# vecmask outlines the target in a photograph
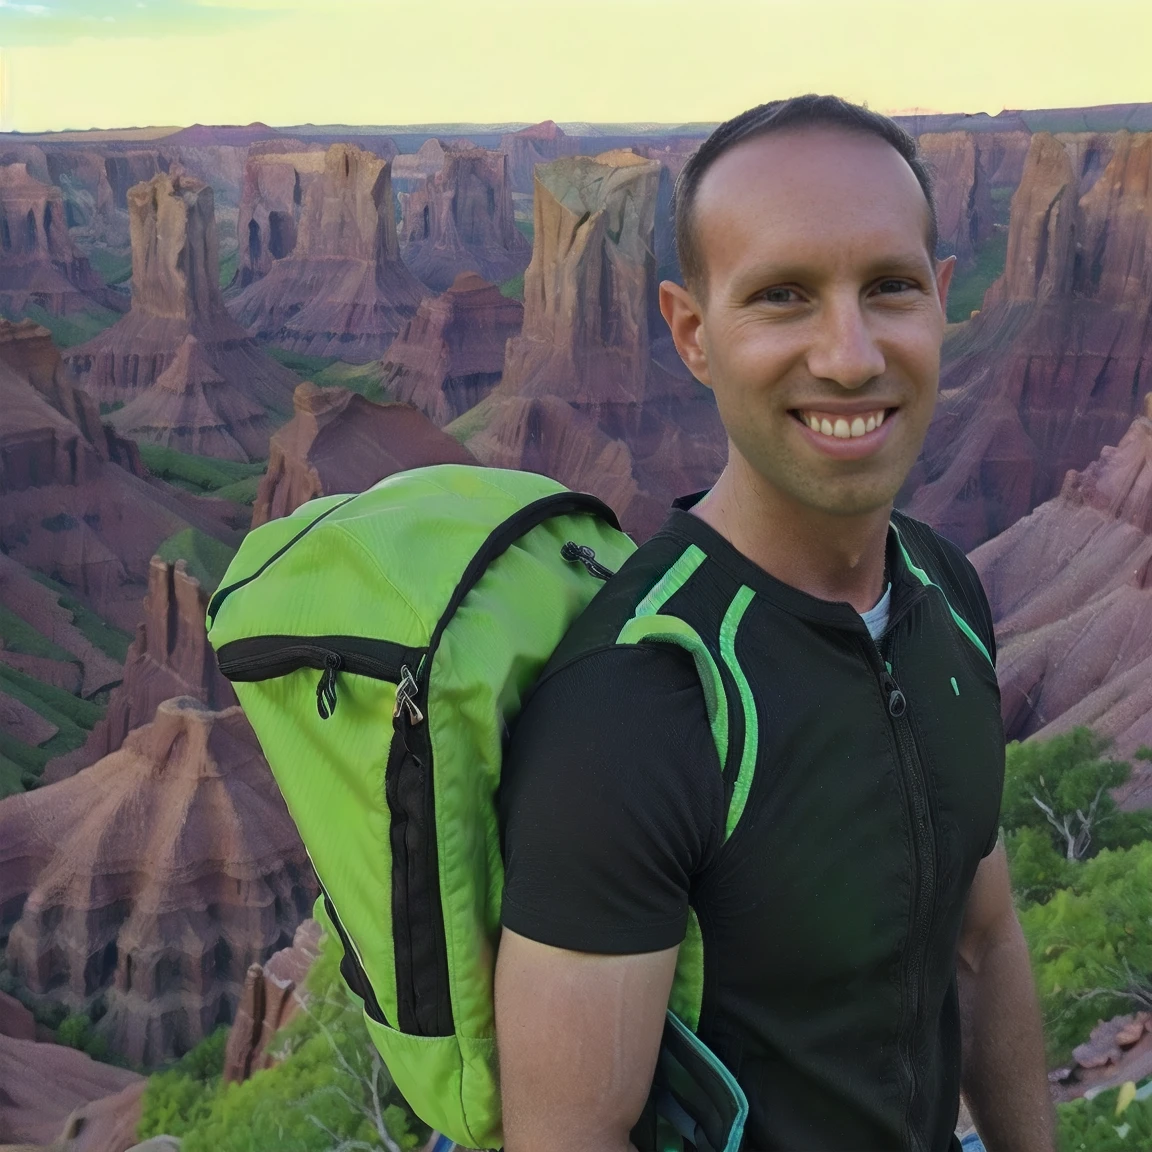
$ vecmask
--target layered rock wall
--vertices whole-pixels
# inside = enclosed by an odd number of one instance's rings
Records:
[[[296,245],[290,256],[273,262],[266,275],[248,286],[232,303],[233,314],[255,335],[289,349],[313,355],[335,355],[347,360],[363,362],[380,357],[428,293],[401,261],[396,231],[388,161],[348,144],[333,144],[324,155],[324,169],[304,192]]]
[[[1152,376],[1152,133],[1113,135],[1033,136],[1020,187],[1013,196],[1007,263],[1003,276],[988,289],[983,310],[945,343],[940,384],[941,399],[920,460],[909,479],[901,503],[968,550],[1001,531],[1058,492],[1068,469],[1084,469],[1105,445],[1117,443],[1140,410]]]
[[[500,380],[503,369],[506,341],[520,333],[524,309],[518,301],[503,296],[497,287],[470,273],[461,273],[446,293],[423,301],[415,317],[387,351],[382,384],[390,396],[420,408],[436,425],[443,426],[480,402]]]
[[[526,194],[533,192],[535,167],[539,164],[550,163],[564,157],[578,155],[583,149],[579,140],[566,135],[554,121],[548,120],[520,131],[502,136],[499,149],[507,155],[509,164],[508,172],[512,190]]]
[[[69,351],[66,357],[89,391],[102,400],[130,400],[154,383],[176,359],[189,334],[196,337],[207,360],[220,378],[253,404],[275,411],[286,411],[296,376],[263,354],[226,312],[219,286],[219,252],[212,188],[190,176],[161,174],[132,188],[128,196],[132,243],[132,306],[128,315],[90,341]],[[181,396],[203,381],[183,381],[181,388],[170,389],[179,399],[166,401],[169,411],[178,416]]]
[[[0,548],[14,561],[61,582],[107,620],[130,632],[135,628],[151,558],[162,541],[192,526],[225,543],[235,543],[236,534],[215,505],[147,482],[138,451],[102,425],[96,405],[82,390],[74,389],[45,330],[33,324],[0,324],[0,478]]]
[[[406,469],[442,463],[475,464],[475,460],[458,442],[434,426],[424,414],[408,404],[376,404],[348,390],[336,388],[320,389],[310,383],[302,383],[295,392],[295,417],[271,438],[268,469],[261,480],[253,510],[252,527],[289,514],[308,500],[336,492],[361,492],[389,475]]]
[[[654,359],[652,318],[657,308],[653,230],[661,166],[627,151],[615,151],[592,158],[569,158],[536,169],[534,252],[525,277],[525,313],[522,334],[508,343],[502,381],[479,406],[453,424],[482,463],[542,472],[607,499],[631,531],[643,535],[657,528],[672,496],[711,484],[722,467],[726,443],[710,393],[674,364],[669,370]]]
[[[1104,448],[1099,458],[1081,472],[1069,472],[1058,495],[970,554],[992,605],[999,647],[998,666],[1006,731],[1009,738],[1046,737],[1082,724],[1115,741],[1114,750],[1121,758],[1152,742],[1152,396],[1147,396],[1144,415],[1136,419],[1117,446]],[[1144,764],[1122,791],[1128,805],[1152,806],[1152,765]]]
[[[0,167],[0,306],[18,314],[30,305],[37,305],[54,314],[79,311],[97,301],[108,302],[108,293],[88,262],[74,246],[69,235],[63,196],[59,188],[33,179],[23,162]]]
[[[468,145],[447,148],[442,167],[411,192],[402,195],[401,250],[405,263],[424,284],[437,291],[445,291],[460,273],[470,271],[498,284],[524,271],[530,259],[531,247],[514,222],[512,199],[506,172],[507,162],[504,154]]]
[[[981,244],[992,234],[993,214],[990,179],[985,169],[979,138],[973,133],[955,132],[940,134],[931,133],[919,136],[918,145],[925,160],[932,170],[940,241],[940,254],[955,254],[961,262],[970,262]]]
[[[310,145],[296,141],[276,141],[250,148],[245,165],[237,231],[239,254],[237,277],[238,287],[244,288],[266,274],[274,262],[292,254],[296,247],[306,188],[324,170],[326,149],[321,145]]]
[[[28,990],[83,1011],[100,997],[107,1009],[96,1026],[112,1050],[146,1067],[184,1053],[219,1024],[233,1020],[249,967],[287,945],[311,907],[317,890],[307,857],[247,721],[238,707],[217,712],[186,696],[161,704],[152,723],[132,731],[118,751],[70,779],[0,801],[0,936],[6,937],[6,964]]]

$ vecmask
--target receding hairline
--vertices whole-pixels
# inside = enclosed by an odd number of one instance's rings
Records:
[[[681,247],[681,233],[690,240],[690,260],[684,260],[684,252],[679,252],[682,278],[688,290],[702,302],[706,297],[707,273],[703,252],[699,244],[697,203],[710,175],[729,157],[752,145],[777,137],[784,138],[818,134],[846,136],[861,140],[870,138],[890,150],[901,160],[919,188],[927,218],[923,240],[932,267],[937,260],[933,240],[938,240],[933,204],[913,166],[896,145],[879,133],[866,127],[832,119],[792,122],[777,126],[769,123],[734,142],[713,158],[690,186],[686,201],[676,205],[677,249]]]

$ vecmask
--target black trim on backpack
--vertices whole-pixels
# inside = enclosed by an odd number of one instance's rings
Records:
[[[424,650],[409,648],[394,642],[359,636],[307,636],[269,635],[231,641],[221,646],[216,655],[221,674],[233,682],[255,682],[286,675],[301,668],[325,669],[328,657],[335,652],[340,658],[339,670],[391,682],[399,682],[404,664],[417,663]]]
[[[266,569],[326,517],[356,498],[357,493],[334,505],[308,524],[271,556],[251,575],[217,591],[210,601],[206,616],[214,623],[217,612],[228,595],[259,577]]]
[[[329,897],[327,892],[321,885],[321,891],[326,912],[340,939],[343,952],[339,967],[342,977],[352,992],[362,1000],[366,1012],[370,1018],[387,1027],[387,1022],[365,971],[361,966],[357,955]]]
[[[393,906],[392,911],[399,1031],[424,1036],[448,1035],[454,1031],[444,924],[440,893],[436,834],[433,760],[426,707],[423,721],[414,725],[405,709],[394,719],[395,732],[386,773],[386,794],[392,818],[391,830]],[[426,699],[433,658],[446,627],[466,597],[492,563],[519,539],[543,522],[556,516],[585,513],[595,515],[620,531],[617,515],[599,499],[587,494],[565,491],[540,498],[521,508],[493,529],[469,562],[433,631],[416,673],[415,699]]]
[[[429,641],[427,667],[436,651],[443,632],[464,599],[481,577],[490,563],[504,553],[515,541],[546,520],[561,515],[586,513],[598,516],[616,530],[621,530],[618,518],[609,506],[590,494],[566,491],[543,497],[523,507],[496,527],[489,535],[468,564],[433,632]]]

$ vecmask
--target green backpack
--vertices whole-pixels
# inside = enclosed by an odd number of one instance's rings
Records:
[[[319,905],[343,945],[342,976],[363,1003],[367,1029],[400,1092],[420,1118],[465,1148],[496,1149],[502,1142],[492,991],[503,876],[495,798],[504,743],[521,702],[572,622],[635,549],[606,504],[534,473],[440,464],[393,475],[362,494],[318,498],[248,533],[207,609],[208,637],[257,735],[322,885]],[[650,1109],[660,1149],[685,1146],[735,1152],[748,1108],[733,1077],[670,1010]],[[673,1000],[699,1004],[701,974],[697,949],[682,947]],[[681,622],[661,616],[671,632]]]

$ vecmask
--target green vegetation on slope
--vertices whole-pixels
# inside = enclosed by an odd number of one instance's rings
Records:
[[[1059,1147],[1065,1152],[1145,1152],[1152,1147],[1152,1079],[1139,1086],[1134,1082],[1102,1092],[1090,1100],[1082,1099],[1059,1105],[1057,1110],[1058,1116]]]
[[[499,290],[503,296],[521,301],[524,299],[524,274],[521,273],[503,282],[499,286]]]
[[[143,462],[152,474],[180,488],[198,494],[223,494],[222,490],[241,481],[260,477],[265,469],[264,462],[246,463],[190,454],[160,445],[140,441],[138,445]]]
[[[987,240],[977,249],[974,264],[962,270],[958,269],[950,287],[947,308],[948,323],[955,323],[968,320],[972,312],[981,309],[984,295],[988,288],[1004,271],[1007,256],[1008,234],[1006,229],[997,228]]]
[[[219,263],[219,284],[221,288],[227,287],[235,275],[238,265],[239,253],[238,249],[234,248],[221,255]]]
[[[358,393],[375,402],[383,402],[388,398],[382,386],[382,360],[365,363],[352,363],[333,357],[310,356],[272,347],[266,347],[264,351],[283,365],[296,373],[302,381],[309,381],[320,387],[342,387]]]
[[[412,1117],[393,1086],[366,1033],[360,1002],[350,994],[339,975],[339,946],[329,935],[307,978],[309,1006],[271,1041],[282,1061],[239,1084],[222,1084],[223,1040],[213,1036],[186,1055],[173,1069],[152,1076],[145,1092],[137,1140],[165,1133],[181,1137],[183,1152],[327,1152],[335,1147],[371,1150],[417,1149],[428,1137],[428,1130]]]
[[[59,730],[40,746],[28,745],[0,731],[0,798],[36,786],[48,760],[77,748],[85,741],[91,729],[104,713],[105,707],[33,678],[0,663],[0,691],[23,703]]]
[[[188,573],[200,582],[202,588],[209,593],[215,590],[235,553],[233,549],[197,529],[189,527],[167,539],[156,549],[156,554],[171,564],[180,559],[185,560]]]
[[[101,278],[110,286],[126,282],[131,278],[132,262],[130,251],[120,251],[97,246],[89,252],[88,257],[91,265]]]
[[[0,604],[0,646],[11,652],[40,657],[65,663],[79,663],[78,659],[71,653],[45,636],[30,624],[6,607]]]
[[[132,639],[131,635],[115,627],[74,598],[63,585],[45,575],[30,570],[30,576],[57,594],[57,603],[71,614],[73,624],[91,643],[118,663],[123,663]]]
[[[63,316],[54,316],[38,305],[28,305],[20,316],[13,316],[12,319],[28,318],[48,329],[55,345],[60,348],[68,348],[84,343],[120,319],[119,313],[92,303],[86,312]]]

